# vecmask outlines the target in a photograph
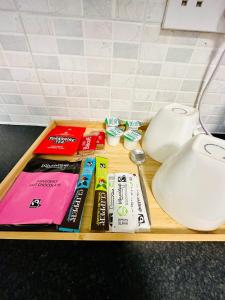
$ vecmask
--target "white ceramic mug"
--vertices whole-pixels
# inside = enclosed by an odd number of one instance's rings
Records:
[[[143,139],[142,146],[143,150],[150,156],[157,161],[162,162],[166,160],[171,154],[175,153],[178,149],[192,137],[194,131],[197,127],[199,115],[198,110],[194,108],[176,103],[171,103],[173,104],[168,105],[161,109],[151,121],[147,129]]]
[[[173,219],[187,227],[192,229],[206,231],[214,230],[225,222],[225,141],[211,136],[201,134],[194,137],[188,142],[176,153],[168,158],[160,167],[153,178],[152,185],[152,189],[155,199],[159,204]]]

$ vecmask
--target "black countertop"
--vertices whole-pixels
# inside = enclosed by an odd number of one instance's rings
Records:
[[[0,245],[0,299],[83,299],[157,299],[161,300],[178,299],[225,299],[225,243],[213,242],[196,243],[181,242],[89,242],[65,241],[31,241],[1,240]],[[43,130],[43,127],[0,125],[0,179],[1,181],[18,160]]]

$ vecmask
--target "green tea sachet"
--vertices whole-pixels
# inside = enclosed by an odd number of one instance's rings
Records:
[[[94,230],[101,231],[105,231],[109,230],[108,214],[107,201],[107,189],[108,167],[108,159],[106,158],[100,157],[96,157],[96,171],[95,188],[94,203],[92,215],[92,220],[91,229]]]

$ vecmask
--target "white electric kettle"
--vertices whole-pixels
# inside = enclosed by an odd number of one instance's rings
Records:
[[[214,230],[225,222],[225,141],[205,134],[201,134],[194,137],[188,142],[178,151],[167,159],[160,167],[153,178],[152,185],[152,189],[155,199],[164,210],[173,218],[178,222],[191,229],[206,231]]]
[[[199,113],[197,109],[191,107],[176,103],[171,104],[166,106],[159,111],[151,121],[147,129],[143,139],[142,147],[145,152],[154,159],[160,162],[164,162],[168,157],[174,153],[193,136],[193,133],[197,127],[199,117]]]

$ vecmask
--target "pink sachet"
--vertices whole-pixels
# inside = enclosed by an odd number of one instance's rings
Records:
[[[31,224],[61,224],[61,223],[73,196],[78,179],[81,165],[81,161],[74,162],[51,160],[39,158],[33,158],[26,166],[20,174],[10,189],[0,203],[0,224],[8,225]]]

